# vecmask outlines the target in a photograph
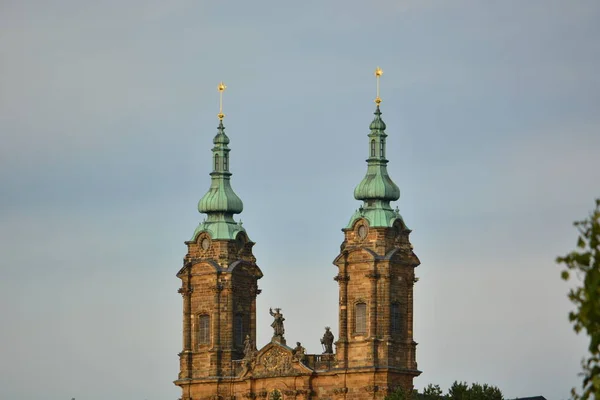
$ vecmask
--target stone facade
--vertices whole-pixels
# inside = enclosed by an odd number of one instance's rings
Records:
[[[230,376],[234,366],[234,361],[243,358],[244,345],[243,340],[247,334],[256,338],[256,297],[260,291],[257,286],[257,280],[261,278],[262,274],[252,253],[253,242],[250,242],[242,231],[235,240],[211,240],[209,235],[201,232],[194,241],[187,242],[188,252],[184,259],[184,266],[176,275],[183,281],[179,292],[183,298],[183,350],[180,354],[180,372],[178,381],[200,379],[208,377]]]
[[[249,335],[254,344],[256,336],[256,296],[260,293],[256,281],[263,276],[252,254],[253,243],[244,236],[237,241],[213,240],[200,233],[195,241],[187,242],[188,252],[178,276],[183,282],[179,291],[183,297],[183,350],[180,354],[180,374],[175,384],[182,388],[182,400],[221,400],[267,398],[271,400],[304,399],[380,399],[399,387],[411,391],[413,378],[419,375],[413,338],[413,286],[415,281],[414,268],[419,264],[408,238],[410,232],[399,219],[391,228],[370,228],[367,220],[359,218],[351,228],[344,229],[345,238],[339,256],[333,261],[340,271],[334,279],[339,283],[339,336],[334,354],[306,355],[297,356],[285,343],[275,339],[263,348],[244,355],[244,344],[239,338]],[[208,316],[210,321],[209,341],[201,342],[200,321],[201,316]],[[356,314],[363,303],[363,317]]]
[[[335,279],[339,286],[339,337],[333,350],[331,335],[322,339],[327,354],[306,354],[299,342],[294,350],[287,346],[284,336],[283,318],[278,309],[270,310],[275,320],[272,326],[275,331],[272,341],[260,350],[256,350],[256,297],[260,292],[256,283],[263,275],[252,252],[253,245],[241,224],[234,221],[233,216],[242,212],[242,202],[230,186],[228,137],[225,133],[221,113],[217,136],[213,139],[213,169],[210,189],[199,202],[198,210],[209,217],[198,226],[191,241],[186,242],[188,249],[182,268],[177,275],[183,282],[179,291],[183,297],[183,349],[180,355],[180,372],[175,384],[182,388],[182,400],[293,400],[354,400],[381,399],[398,388],[411,391],[414,377],[420,374],[416,361],[416,344],[413,339],[413,286],[416,280],[413,269],[420,264],[409,241],[410,233],[397,209],[393,211],[389,202],[399,200],[400,192],[387,173],[385,151],[387,136],[379,105],[381,101],[378,95],[368,145],[367,174],[355,189],[354,198],[364,202],[344,230],[344,240],[334,264],[339,269]],[[382,75],[379,67],[376,72],[377,80]]]

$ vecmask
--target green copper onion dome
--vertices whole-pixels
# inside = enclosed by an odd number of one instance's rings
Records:
[[[381,118],[381,112],[378,104],[377,106],[374,119],[370,125],[371,132],[369,135],[370,156],[367,160],[368,166],[367,173],[363,179],[355,189],[354,196],[357,200],[361,200],[365,201],[374,200],[394,201],[399,199],[400,195],[400,191],[397,185],[393,182],[388,174],[386,165],[388,161],[385,157],[385,139],[387,136],[385,132],[386,125]]]
[[[225,133],[224,131],[225,129],[223,125],[222,121],[221,119],[218,128],[218,132],[214,139],[213,138],[213,143],[216,145],[227,145],[231,142],[230,141],[228,137]]]
[[[381,113],[379,105],[377,105],[376,110],[374,113],[375,117],[376,116],[372,122],[371,123],[369,127],[371,131],[381,131],[381,133],[385,136],[387,136],[384,132],[386,128],[386,124],[385,123],[381,118]]]
[[[239,231],[245,231],[241,224],[234,221],[233,214],[237,214],[241,213],[243,209],[243,205],[242,201],[233,190],[230,183],[230,178],[232,174],[229,171],[229,139],[225,133],[225,128],[221,119],[218,128],[218,132],[213,141],[214,145],[212,150],[213,156],[213,170],[210,174],[211,178],[211,184],[209,190],[200,200],[198,204],[198,212],[207,214],[207,219],[198,226],[195,231],[192,240],[194,240],[200,232],[206,231],[210,234],[212,239],[222,239],[233,240]]]
[[[242,212],[243,208],[243,204],[241,200],[235,193],[231,187],[230,182],[230,178],[231,174],[228,169],[229,149],[227,145],[229,143],[229,139],[225,133],[222,121],[220,121],[218,128],[218,132],[213,141],[216,146],[212,149],[213,155],[213,171],[211,174],[211,185],[208,192],[202,197],[198,204],[198,210],[202,213],[210,213],[219,212],[231,214],[238,214]]]
[[[390,201],[398,200],[400,196],[400,191],[398,187],[391,179],[387,171],[387,165],[388,161],[385,157],[386,149],[386,139],[387,135],[385,132],[386,126],[384,122],[381,118],[381,114],[379,103],[374,113],[375,117],[370,125],[369,142],[369,158],[366,160],[368,165],[366,175],[354,190],[354,195],[355,199],[365,202],[360,208],[352,217],[347,228],[351,228],[355,221],[360,218],[365,218],[369,221],[369,225],[373,227],[391,227],[396,219],[401,218],[397,210],[391,210]]]

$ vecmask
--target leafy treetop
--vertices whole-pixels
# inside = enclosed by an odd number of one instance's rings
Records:
[[[587,219],[573,223],[579,233],[577,244],[577,249],[562,257],[557,257],[556,262],[566,267],[561,274],[563,280],[570,280],[573,271],[583,285],[577,286],[569,291],[568,298],[576,305],[576,310],[569,313],[569,319],[573,324],[576,334],[584,330],[590,338],[588,349],[590,354],[588,358],[582,361],[583,375],[582,391],[580,395],[573,387],[572,392],[573,398],[585,400],[593,398],[600,398],[600,197],[596,202],[596,206]]]

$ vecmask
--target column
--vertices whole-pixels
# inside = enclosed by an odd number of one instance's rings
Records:
[[[377,356],[377,309],[378,305],[377,296],[377,285],[380,275],[376,271],[377,265],[375,262],[374,267],[374,271],[365,276],[370,279],[371,291],[369,306],[369,339],[372,343],[371,348],[371,357],[373,361],[373,365],[378,365]]]
[[[336,357],[340,367],[347,367],[347,346],[349,338],[348,337],[348,314],[347,305],[348,307],[347,294],[349,277],[346,273],[346,264],[344,264],[344,268],[338,275],[334,277],[334,280],[338,282],[339,286],[339,336],[336,347]]]

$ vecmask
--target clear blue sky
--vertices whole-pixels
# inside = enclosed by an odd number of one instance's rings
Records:
[[[352,190],[366,172],[368,126],[374,109],[374,67],[382,66],[382,115],[387,124],[389,172],[402,191],[398,206],[412,232],[411,240],[421,261],[415,295],[415,338],[419,343],[417,357],[422,376],[414,381],[419,389],[431,382],[446,388],[455,380],[486,382],[499,386],[508,398],[542,394],[551,400],[567,398],[571,386],[579,384],[579,362],[585,351],[585,338],[576,336],[568,322],[567,284],[561,281],[553,258],[574,248],[576,234],[570,222],[585,217],[600,193],[600,3],[595,0],[467,1],[244,1],[3,1],[0,5],[0,311],[0,399],[175,399],[181,335],[181,297],[176,292],[185,245],[201,218],[195,205],[209,187],[210,150],[217,123],[219,81],[226,81],[225,122],[231,142],[232,185],[246,207],[241,216],[264,274],[258,304],[258,346],[266,344],[271,334],[268,307],[283,308],[288,342],[301,341],[309,352],[319,352],[323,327],[329,324],[337,337],[337,285],[332,279],[343,228],[358,205]]]

